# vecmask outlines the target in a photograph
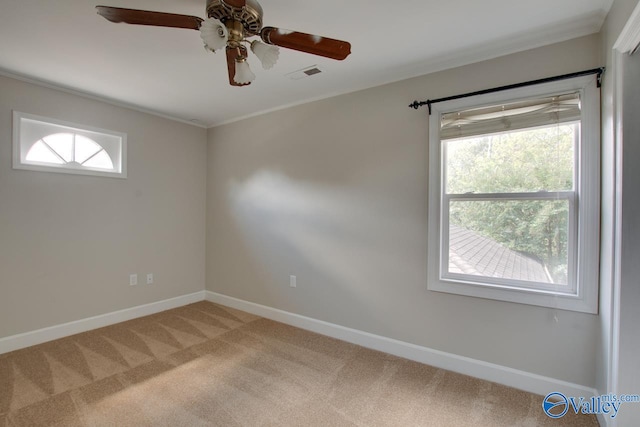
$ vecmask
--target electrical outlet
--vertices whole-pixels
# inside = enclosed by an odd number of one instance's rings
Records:
[[[138,284],[138,279],[137,274],[130,274],[129,281],[130,286],[134,286]]]
[[[150,273],[146,275],[146,283],[149,284],[153,284],[153,275],[154,274]]]
[[[297,279],[295,275],[290,275],[290,287],[295,288],[297,287]]]

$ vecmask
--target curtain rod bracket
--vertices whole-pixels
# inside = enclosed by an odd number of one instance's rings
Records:
[[[420,102],[416,100],[408,106],[416,110],[425,105],[429,106],[428,107],[429,113],[430,116],[431,112],[431,107],[432,101],[430,100]]]

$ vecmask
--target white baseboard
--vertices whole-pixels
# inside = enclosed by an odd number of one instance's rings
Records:
[[[453,354],[357,330],[246,301],[209,291],[205,291],[207,300],[216,303],[247,312],[266,318],[372,349],[380,351],[440,368],[475,377],[544,396],[551,392],[560,392],[568,396],[585,397],[591,397],[597,394],[595,389],[580,385],[483,361]]]
[[[612,420],[610,417],[606,416],[603,414],[596,414],[596,417],[600,426],[603,427],[608,427],[613,426],[612,422],[610,421]]]
[[[0,354],[39,344],[90,330],[141,317],[204,300],[205,298],[205,291],[200,291],[195,293],[121,310],[88,318],[11,336],[0,338]]]
[[[373,334],[246,301],[209,291],[201,291],[195,293],[88,318],[21,334],[0,338],[0,354],[31,346],[83,332],[205,300],[248,312],[269,319],[369,348],[437,367],[542,395],[555,391],[571,396],[580,396],[589,397],[597,394],[596,389],[487,362],[453,354]]]

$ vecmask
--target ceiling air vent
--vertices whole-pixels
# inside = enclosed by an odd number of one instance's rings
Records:
[[[290,73],[286,74],[285,76],[293,80],[298,80],[319,74],[325,72],[322,68],[317,65],[315,65]]]

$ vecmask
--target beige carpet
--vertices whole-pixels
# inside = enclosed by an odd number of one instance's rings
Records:
[[[59,425],[64,426],[451,426],[597,426],[595,417],[566,416],[558,421],[548,418],[541,409],[542,397],[380,353],[207,302],[201,302],[176,309],[6,354],[0,356],[0,426]]]

